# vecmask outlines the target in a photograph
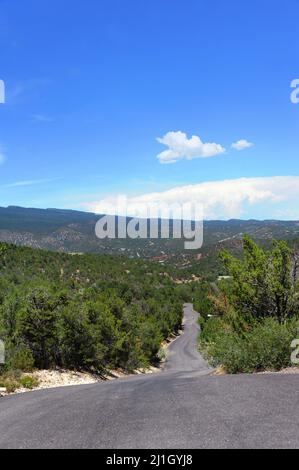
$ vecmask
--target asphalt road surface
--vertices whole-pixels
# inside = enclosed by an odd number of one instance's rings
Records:
[[[111,449],[140,448],[150,449],[177,448],[183,449],[202,448],[299,448],[299,375],[270,374],[262,375],[214,376],[196,349],[196,340],[198,333],[197,316],[190,305],[185,305],[185,333],[170,346],[169,358],[164,371],[153,375],[135,376],[111,382],[39,391],[7,397],[0,399],[0,448],[107,448]]]

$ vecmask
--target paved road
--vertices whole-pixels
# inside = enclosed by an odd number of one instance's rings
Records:
[[[171,344],[168,350],[168,356],[165,370],[169,372],[183,372],[188,373],[191,371],[201,372],[210,372],[211,370],[208,365],[203,359],[198,350],[198,337],[200,330],[198,323],[198,313],[193,310],[193,306],[190,304],[186,304],[184,310],[184,334],[179,337]]]
[[[0,399],[0,448],[158,448],[299,448],[299,375],[261,375],[215,376],[210,374],[206,364],[196,350],[196,339],[198,328],[195,321],[197,316],[188,304],[185,308],[186,321],[185,334],[171,345],[169,359],[164,372],[153,375],[132,377],[112,382],[40,391]]]

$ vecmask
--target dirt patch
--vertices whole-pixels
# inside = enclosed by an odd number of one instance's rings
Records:
[[[161,371],[160,367],[154,367],[152,366],[146,369],[139,369],[131,373],[127,373],[121,369],[108,371],[103,375],[94,374],[86,372],[65,370],[66,369],[44,370],[39,370],[28,374],[24,373],[22,377],[29,376],[35,378],[38,382],[38,386],[31,389],[21,388],[12,393],[16,394],[25,393],[34,390],[38,390],[70,386],[94,384],[100,382],[119,379],[132,375],[151,374]],[[0,396],[4,396],[9,395],[4,388],[0,390]]]
[[[265,371],[252,373],[255,374],[260,375],[273,374],[277,375],[288,374],[299,374],[299,367],[287,367],[289,368],[285,368],[279,371]],[[223,375],[228,375],[228,374],[224,366],[219,366],[214,373],[214,375],[220,376]],[[238,375],[242,375],[241,372],[240,374],[236,374]]]
[[[299,367],[288,367],[290,368],[286,368],[279,371],[269,371],[259,372],[258,374],[278,374],[299,374]]]
[[[90,373],[85,372],[62,370],[64,369],[58,369],[56,370],[42,370],[34,372],[32,375],[38,380],[39,384],[38,388],[40,389],[57,387],[64,386],[80,385],[96,383],[102,379],[100,377]]]
[[[227,375],[227,373],[226,368],[222,365],[218,367],[214,373],[214,375],[220,376],[221,375]]]
[[[138,375],[151,374],[156,373],[161,371],[161,367],[157,366],[158,367],[150,366],[149,368],[143,369],[138,369],[132,372],[125,372],[124,370],[120,369],[112,370],[108,371],[104,377],[103,376],[103,380],[116,380],[116,379],[128,377],[134,375]]]

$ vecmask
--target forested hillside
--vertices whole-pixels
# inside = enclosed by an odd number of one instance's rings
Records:
[[[162,342],[170,333],[178,330],[181,324],[183,299],[180,292],[183,288],[175,286],[170,276],[160,272],[160,266],[154,263],[102,255],[77,255],[61,254],[4,244],[0,244],[0,337],[6,343],[7,361],[6,367],[25,370],[33,367],[44,368],[59,366],[70,368],[81,368],[101,372],[106,369],[119,367],[130,371],[138,367],[149,365],[155,358]]]
[[[176,239],[110,239],[100,240],[95,235],[95,226],[100,216],[93,213],[67,210],[47,209],[32,209],[17,207],[0,208],[0,241],[29,247],[69,253],[91,253],[119,255],[125,255],[131,258],[153,259],[165,265],[192,270],[191,274],[217,277],[222,268],[217,258],[218,253],[224,248],[229,250],[239,256],[242,249],[242,238],[245,233],[249,235],[262,246],[269,246],[272,239],[281,239],[290,241],[297,238],[299,234],[299,221],[264,221],[252,220],[204,221],[204,244],[201,250],[184,250],[184,240]]]

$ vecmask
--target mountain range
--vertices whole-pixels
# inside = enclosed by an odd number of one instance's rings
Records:
[[[299,221],[288,221],[268,220],[264,221],[252,220],[204,221],[204,244],[200,250],[184,250],[183,240],[171,239],[111,239],[99,240],[95,234],[95,225],[101,216],[97,214],[70,210],[25,208],[13,206],[0,208],[0,241],[25,246],[62,252],[77,253],[87,252],[94,253],[122,254],[132,258],[137,257],[151,259],[161,263],[172,263],[182,267],[187,267],[196,264],[199,271],[215,258],[221,248],[238,251],[242,244],[242,238],[245,233],[263,245],[267,245],[273,238],[291,241],[299,238]]]

